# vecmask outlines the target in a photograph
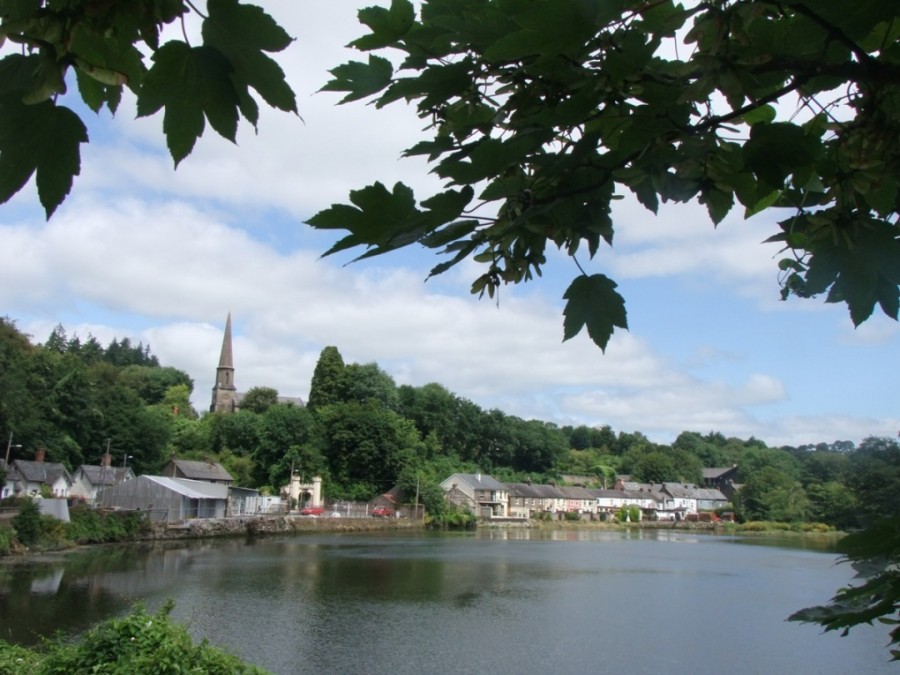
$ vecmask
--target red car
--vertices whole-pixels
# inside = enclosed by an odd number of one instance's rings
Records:
[[[304,507],[300,512],[301,515],[312,516],[318,516],[322,515],[324,511],[324,507]]]
[[[377,507],[372,510],[371,515],[374,517],[394,517],[394,512],[392,508],[386,507]]]

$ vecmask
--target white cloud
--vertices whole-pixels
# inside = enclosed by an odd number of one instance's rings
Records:
[[[611,424],[618,431],[640,430],[660,440],[671,440],[682,430],[693,429],[795,444],[847,438],[854,440],[898,426],[893,408],[874,394],[893,386],[894,372],[862,361],[864,349],[846,350],[845,363],[817,354],[839,338],[888,350],[900,340],[896,323],[875,317],[852,334],[844,324],[807,322],[824,314],[820,301],[777,303],[776,246],[760,244],[777,226],[762,218],[743,223],[737,211],[716,230],[700,205],[664,206],[657,218],[629,199],[617,204],[615,249],[604,247],[595,262],[579,259],[589,271],[598,266],[618,280],[641,280],[651,314],[654,288],[663,302],[693,303],[744,295],[755,302],[745,315],[717,314],[719,324],[747,326],[747,339],[737,330],[716,337],[699,331],[676,335],[653,321],[634,321],[638,332],[617,332],[604,355],[583,335],[562,344],[561,293],[578,270],[566,255],[552,253],[543,279],[521,287],[501,289],[500,305],[469,295],[469,284],[482,270],[469,260],[426,284],[423,280],[438,258],[428,251],[412,251],[342,268],[352,253],[321,260],[320,253],[338,237],[311,233],[301,220],[378,178],[389,186],[399,179],[415,187],[418,197],[439,187],[423,161],[399,160],[400,152],[417,141],[424,123],[402,104],[379,110],[359,104],[336,106],[339,95],[316,92],[328,78],[327,69],[359,55],[342,47],[363,31],[355,19],[357,4],[312,0],[300,3],[263,3],[298,39],[279,59],[296,91],[303,121],[285,113],[262,111],[258,134],[244,124],[236,147],[208,132],[175,172],[161,136],[161,116],[135,121],[132,103],[125,102],[115,121],[95,120],[73,194],[49,223],[17,214],[36,212],[33,184],[0,212],[0,307],[40,341],[61,321],[70,333],[93,334],[104,343],[124,335],[148,344],[163,363],[186,370],[196,382],[194,402],[202,410],[208,405],[226,312],[233,311],[238,387],[273,386],[283,394],[306,396],[318,354],[325,345],[337,345],[346,361],[377,362],[399,382],[420,385],[433,380],[486,408],[561,423]],[[797,401],[798,380],[836,379],[870,403],[867,417],[849,415],[821,389]],[[806,369],[786,366],[776,357],[801,338],[784,330],[779,320],[788,315],[805,335],[815,335]],[[772,336],[768,353],[753,342],[753,334]]]

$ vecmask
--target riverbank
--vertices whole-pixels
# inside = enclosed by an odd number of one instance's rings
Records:
[[[323,518],[295,515],[260,515],[217,519],[197,519],[182,521],[175,523],[152,523],[144,540],[168,540],[255,535],[284,534],[310,532],[353,532],[424,529],[425,525],[422,521],[394,518]]]
[[[103,514],[90,510],[72,512],[73,522],[61,527],[49,527],[50,519],[42,519],[41,535],[28,546],[8,541],[5,547],[0,547],[0,558],[28,556],[47,552],[68,550],[80,545],[238,537],[310,533],[316,532],[325,533],[423,530],[426,526],[424,521],[403,518],[341,517],[315,517],[291,514],[240,516],[216,519],[192,519],[173,523],[148,521],[145,517],[135,521],[135,513],[111,512]],[[731,523],[646,521],[623,523],[612,522],[559,520],[546,521],[507,518],[479,521],[477,527],[484,529],[531,528],[545,530],[607,530],[612,531],[665,530],[743,536],[790,536],[836,540],[844,534],[820,524],[794,524],[759,522],[739,524]]]

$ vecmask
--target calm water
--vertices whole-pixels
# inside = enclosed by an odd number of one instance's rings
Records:
[[[900,668],[889,663],[884,627],[856,629],[846,638],[783,620],[794,610],[826,600],[852,576],[848,566],[836,566],[834,553],[761,544],[767,542],[669,532],[512,531],[471,534],[343,534],[181,545],[164,548],[102,548],[21,564],[0,566],[0,638],[29,644],[59,629],[77,632],[108,616],[126,611],[133,600],[142,600],[153,610],[170,597],[176,601],[175,618],[189,624],[191,632],[276,673],[541,673],[794,674],[899,673]]]

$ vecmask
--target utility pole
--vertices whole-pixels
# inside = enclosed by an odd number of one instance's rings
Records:
[[[9,462],[10,452],[12,448],[22,448],[22,444],[17,444],[13,445],[12,440],[13,442],[13,433],[11,430],[9,437],[6,450],[5,457],[5,463],[8,468]]]
[[[416,495],[415,496],[415,508],[416,520],[418,520],[419,512],[419,483],[420,479],[417,473]]]

